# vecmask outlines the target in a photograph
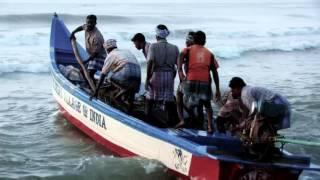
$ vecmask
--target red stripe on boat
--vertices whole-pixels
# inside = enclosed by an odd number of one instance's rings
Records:
[[[192,180],[193,178],[201,180],[219,180],[220,169],[220,165],[218,161],[214,159],[209,159],[208,157],[204,157],[198,156],[193,155],[192,157],[190,170],[189,172],[189,176],[190,176]]]

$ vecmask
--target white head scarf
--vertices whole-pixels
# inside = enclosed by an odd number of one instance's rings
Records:
[[[163,29],[156,28],[155,31],[156,31],[156,35],[161,38],[165,39],[170,33],[169,30],[165,29],[161,30]]]
[[[114,39],[107,39],[109,40],[105,41],[104,45],[103,45],[105,49],[113,48],[117,48],[117,41]]]

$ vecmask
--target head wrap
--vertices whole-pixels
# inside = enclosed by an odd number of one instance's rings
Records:
[[[117,48],[117,41],[114,39],[107,39],[109,40],[105,41],[104,45],[103,45],[105,49],[113,48]]]
[[[189,34],[188,36],[187,34],[186,41],[189,42],[194,42],[194,37],[193,36]]]
[[[164,30],[157,28],[154,30],[156,31],[156,35],[161,38],[165,39],[170,33],[168,29],[162,29]]]

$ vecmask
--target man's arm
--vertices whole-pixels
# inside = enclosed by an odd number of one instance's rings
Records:
[[[84,30],[83,27],[83,25],[78,27],[73,31],[72,32],[70,36],[70,40],[73,39],[75,39],[75,33],[79,32],[83,30]]]
[[[92,60],[97,56],[98,56],[98,53],[95,53],[91,55],[88,57],[89,58],[84,61],[85,64]]]
[[[183,69],[183,62],[185,57],[185,53],[182,51],[179,55],[178,62],[177,60],[178,73],[180,80],[180,81],[184,81],[186,76],[184,73],[182,67]]]
[[[150,80],[152,76],[153,70],[153,60],[149,60],[147,63],[147,72],[145,86],[145,90],[148,90],[148,88],[150,85]]]
[[[245,120],[249,115],[249,110],[244,104],[240,96],[239,101],[239,105],[242,112],[242,120]]]
[[[99,90],[102,84],[103,83],[106,76],[107,75],[102,73],[101,75],[97,86],[90,98],[90,101],[93,97],[97,97]]]
[[[145,84],[145,90],[148,90],[148,88],[150,85],[150,80],[152,76],[153,70],[154,57],[154,48],[152,44],[151,44],[149,48],[149,51],[147,57],[147,72]]]
[[[96,97],[100,88],[103,83],[106,76],[111,69],[112,64],[113,66],[114,58],[113,60],[112,55],[111,55],[107,57],[105,61],[106,61],[106,62],[101,71],[101,73],[99,81],[97,86],[94,92],[91,97],[92,99],[92,97]]]
[[[216,93],[216,99],[217,101],[221,99],[221,96],[219,84],[219,77],[217,69],[217,64],[214,56],[212,53],[211,58],[211,70],[213,75],[214,83],[215,81]]]

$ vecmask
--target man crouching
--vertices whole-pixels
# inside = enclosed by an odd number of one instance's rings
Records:
[[[139,91],[141,80],[141,71],[139,63],[135,56],[128,50],[117,49],[117,44],[115,39],[109,39],[104,43],[104,47],[108,54],[103,67],[102,70],[98,85],[93,94],[92,97],[96,97],[98,93],[100,87],[104,81],[106,74],[112,85],[118,88],[117,93],[113,96],[114,100],[118,100],[122,101],[121,97],[123,95],[127,98],[129,105],[128,111],[129,113],[132,109],[135,94]]]
[[[230,81],[229,85],[233,98],[239,99],[239,105],[242,111],[242,117],[241,124],[239,128],[242,132],[242,139],[246,144],[250,145],[251,150],[253,150],[260,154],[262,150],[265,155],[267,152],[267,147],[272,147],[274,143],[273,139],[277,134],[277,130],[288,128],[290,127],[290,106],[287,100],[283,96],[268,89],[260,87],[247,86],[243,79],[238,77],[233,77]]]

